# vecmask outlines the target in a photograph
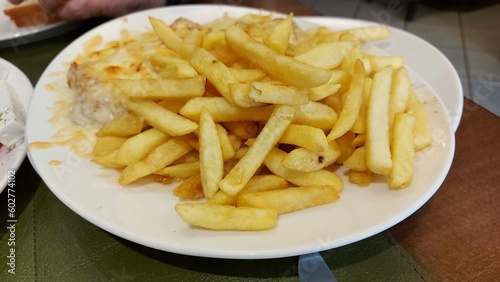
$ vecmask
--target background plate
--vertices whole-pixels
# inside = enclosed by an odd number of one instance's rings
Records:
[[[225,232],[204,230],[191,227],[181,220],[173,209],[178,200],[172,193],[172,189],[161,184],[144,182],[121,188],[117,183],[118,172],[104,169],[62,147],[29,150],[28,155],[34,167],[52,192],[65,204],[79,215],[105,230],[121,237],[146,246],[166,251],[196,256],[245,259],[270,258],[291,256],[338,247],[360,240],[384,230],[401,221],[422,206],[438,189],[446,176],[451,164],[454,152],[454,135],[449,116],[440,99],[424,80],[414,72],[411,63],[408,68],[418,96],[423,100],[429,115],[434,136],[434,145],[416,154],[415,161],[416,165],[415,178],[411,187],[400,191],[390,191],[385,180],[377,179],[368,189],[351,185],[346,181],[340,200],[335,203],[281,216],[275,229],[257,232]],[[57,101],[57,94],[46,91],[46,85],[53,83],[58,78],[63,80],[69,63],[82,51],[85,43],[98,34],[109,40],[117,39],[121,29],[150,30],[148,16],[158,17],[170,24],[181,15],[198,23],[204,23],[228,13],[234,17],[262,11],[248,8],[219,5],[183,5],[150,10],[137,13],[105,23],[77,39],[59,54],[48,67],[36,85],[34,99],[28,115],[27,128],[27,139],[30,143],[37,141],[50,141],[57,130],[47,122],[53,116],[49,109]],[[325,18],[324,25],[333,29],[367,24],[356,20]],[[297,20],[305,28],[315,26],[312,22]],[[380,52],[392,51],[390,42],[380,48]],[[61,161],[60,166],[49,165],[53,160]],[[345,180],[344,170],[338,170]]]
[[[81,22],[59,22],[47,25],[45,25],[19,28],[2,12],[6,4],[7,0],[0,0],[0,6],[2,10],[0,13],[0,48],[6,48],[10,47],[15,48],[20,45],[27,44],[62,34],[71,30],[81,25]]]
[[[9,70],[10,72],[7,81],[10,86],[15,90],[14,94],[18,96],[23,105],[25,110],[29,109],[29,105],[33,92],[33,87],[30,81],[24,73],[11,63],[1,58],[0,59],[0,66]],[[5,187],[8,180],[8,171],[18,169],[22,163],[26,155],[26,148],[25,142],[10,151],[5,147],[0,148],[0,193]]]

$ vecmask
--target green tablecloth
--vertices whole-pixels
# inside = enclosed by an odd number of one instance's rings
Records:
[[[55,197],[41,180],[26,159],[16,176],[16,211],[17,221],[15,225],[15,275],[8,272],[12,265],[8,264],[12,256],[9,243],[11,236],[7,214],[7,194],[5,190],[0,197],[1,204],[0,217],[0,281],[212,281],[298,281],[297,268],[297,257],[262,260],[233,260],[192,257],[155,250],[122,239],[108,233],[91,224],[76,214],[64,205]],[[424,281],[429,280],[424,270],[385,232],[350,245],[323,252],[323,256],[339,281]],[[20,46],[0,49],[0,56],[18,66],[29,77],[34,85],[49,62],[69,43],[90,28],[101,22],[95,19],[72,31],[61,36]]]

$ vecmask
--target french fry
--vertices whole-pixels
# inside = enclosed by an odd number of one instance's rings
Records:
[[[327,83],[332,75],[330,71],[314,67],[289,57],[277,53],[268,47],[252,39],[242,30],[236,26],[231,26],[226,31],[226,42],[231,49],[241,56],[251,61],[272,76],[278,79],[286,84],[300,88],[307,88],[316,87]],[[292,71],[284,71],[286,70],[294,70]]]
[[[204,203],[182,203],[175,205],[175,210],[184,221],[195,226],[216,230],[262,230],[269,229],[275,226],[277,221],[277,213],[273,210],[260,209],[245,207],[238,207]]]
[[[249,97],[256,101],[256,102],[272,104],[291,105],[303,105],[308,103],[308,93],[305,89],[300,90],[294,87],[290,87],[269,82],[254,82],[252,86],[259,91],[253,91],[249,92]]]
[[[339,157],[337,159],[336,163],[341,164],[343,164],[347,158],[351,155],[356,148],[353,144],[353,140],[356,138],[356,134],[350,131],[348,131],[348,132],[335,140],[337,143],[340,149],[341,153]]]
[[[190,29],[188,34],[184,39],[181,45],[181,48],[180,53],[181,57],[185,59],[189,59],[194,51],[195,50],[201,47],[203,38],[203,34],[201,30],[196,28],[191,28],[193,29]]]
[[[240,84],[233,84],[229,85],[229,90],[231,94],[234,104],[240,107],[245,108],[249,108],[266,106],[266,103],[259,102],[254,99],[250,97],[252,92],[258,92],[258,90],[253,87],[251,83],[242,83]]]
[[[186,200],[199,200],[204,198],[205,196],[203,189],[201,175],[197,173],[181,182],[177,187],[173,189],[173,194],[181,199]]]
[[[118,181],[122,185],[127,185],[141,178],[151,174],[165,167],[183,155],[192,150],[192,148],[185,141],[180,138],[175,137],[170,139],[150,152],[144,159],[127,166],[121,173]]]
[[[271,31],[268,37],[264,41],[265,44],[279,54],[284,55],[288,47],[291,31],[292,33],[293,19],[293,13],[290,13],[287,17],[279,22]]]
[[[371,171],[378,174],[389,175],[392,169],[392,161],[390,149],[389,134],[389,107],[390,91],[393,69],[389,66],[374,74],[371,91],[368,103],[367,114],[366,142],[365,146],[366,154],[366,164]]]
[[[368,55],[367,57],[369,60],[372,72],[377,72],[381,70],[387,66],[391,66],[394,70],[403,67],[404,63],[401,57],[397,56],[382,56]]]
[[[412,91],[409,98],[408,104],[408,112],[413,114],[415,118],[414,135],[415,152],[421,150],[427,147],[432,144],[432,135],[431,131],[428,117],[425,109],[422,103],[418,98]]]
[[[226,122],[222,123],[223,128],[224,127],[235,136],[241,139],[245,140],[257,137],[260,131],[260,126],[258,122],[252,121],[236,121],[234,122]]]
[[[259,81],[265,78],[267,75],[265,72],[259,69],[242,69],[230,68],[230,70],[236,78],[236,79],[242,83],[250,82]]]
[[[387,26],[381,25],[374,26],[364,27],[358,28],[348,29],[340,31],[335,31],[318,36],[318,43],[327,42],[338,41],[343,34],[350,33],[353,37],[356,40],[364,42],[369,41],[381,40],[389,38],[391,35],[391,33]]]
[[[343,188],[343,183],[341,178],[335,173],[325,169],[315,171],[311,172],[304,172],[293,170],[288,169],[283,166],[282,162],[287,156],[286,152],[276,148],[273,148],[267,155],[264,161],[265,166],[272,172],[277,175],[282,177],[289,182],[298,186],[321,185],[333,185],[339,193]]]
[[[287,181],[281,177],[271,174],[265,174],[263,175],[257,175],[252,177],[245,186],[238,194],[234,196],[230,196],[219,190],[212,198],[208,199],[208,202],[221,205],[236,205],[238,197],[244,194],[271,190],[284,189],[290,187]]]
[[[366,164],[366,153],[364,145],[363,147],[356,148],[352,153],[343,163],[344,166],[352,170],[362,172],[368,170],[368,168]]]
[[[293,123],[296,124],[307,125],[325,130],[332,128],[338,118],[337,113],[330,107],[324,104],[310,101],[307,104],[295,106],[296,112],[295,117]]]
[[[163,143],[168,140],[169,136],[166,134],[154,128],[151,128],[127,139],[123,144],[118,150],[115,157],[115,162],[124,166],[129,165],[138,161],[142,159],[151,151]]]
[[[169,176],[175,178],[185,179],[189,178],[194,175],[199,174],[200,170],[200,162],[198,161],[193,161],[195,162],[190,162],[170,165],[162,169],[155,172],[155,174],[166,176]]]
[[[292,150],[282,162],[283,166],[291,170],[294,170],[306,172],[310,172],[319,170],[329,166],[329,165],[333,164],[340,155],[341,151],[336,141],[331,141],[329,144],[329,149],[321,153],[319,153],[303,148],[299,148]]]
[[[336,139],[351,129],[359,115],[360,110],[362,103],[363,97],[364,85],[365,73],[364,68],[360,60],[355,62],[354,71],[350,87],[346,95],[345,101],[338,119],[330,132],[327,136],[328,142]]]
[[[361,187],[365,187],[370,185],[372,183],[373,175],[371,171],[370,170],[360,171],[353,170],[349,170],[348,173],[348,179],[350,183],[355,184]]]
[[[150,125],[163,132],[173,136],[178,136],[187,134],[194,131],[199,127],[196,123],[188,119],[174,113],[157,104],[150,100],[138,101],[134,101],[125,97],[121,97],[121,102],[131,111],[143,117]]]
[[[358,44],[358,42],[352,41],[338,41],[336,42],[331,42],[319,44],[305,52],[294,57],[297,60],[319,68],[328,69],[332,69],[340,65],[346,55],[350,53]]]
[[[182,44],[182,39],[178,37],[172,29],[165,23],[161,20],[153,17],[149,17],[149,20],[154,31],[158,36],[163,43],[169,48],[178,53],[180,53]]]
[[[413,142],[414,138],[413,132],[415,123],[415,119],[412,115],[404,113],[396,113],[394,120],[394,124],[391,136],[391,151],[393,163],[393,168],[389,177],[389,185],[391,189],[399,189],[407,187],[410,185],[413,179],[414,169],[414,146]]]
[[[228,133],[225,128],[221,125],[220,124],[216,124],[217,128],[217,132],[219,137],[221,149],[222,150],[223,160],[226,161],[232,158],[235,154],[235,150],[232,143]]]
[[[92,152],[94,156],[99,157],[107,155],[113,151],[118,149],[118,148],[128,139],[124,137],[110,136],[102,136],[104,137],[97,138],[97,139]]]
[[[295,111],[294,109],[288,106],[277,106],[273,113],[252,146],[249,149],[245,155],[240,159],[236,165],[219,183],[219,187],[222,191],[231,196],[236,195],[247,183],[261,165],[263,162],[268,152],[274,147],[281,137],[284,132],[291,123],[293,119]]]
[[[335,187],[330,185],[324,185],[320,186],[311,186],[293,187],[282,189],[250,193],[243,194],[238,198],[237,203],[238,207],[249,207],[274,210],[279,214],[283,214],[292,212],[321,205],[332,203],[339,199],[340,197]]]
[[[220,142],[219,135],[216,124],[211,117],[207,110],[204,108],[201,113],[200,120],[199,136],[200,148],[200,166],[201,180],[204,194],[207,198],[211,198],[219,189],[217,185],[223,176],[224,164],[224,160]]]
[[[232,103],[232,97],[229,88],[229,84],[239,83],[239,82],[227,66],[226,66],[221,62],[214,56],[209,52],[202,48],[198,48],[193,52],[189,61],[191,65],[197,72],[205,76],[215,87],[224,98],[230,103]]]
[[[109,136],[126,137],[137,134],[141,132],[144,126],[145,118],[142,116],[138,116],[131,114],[125,114],[114,119],[104,124],[99,130],[96,134],[99,137]]]
[[[198,120],[201,113],[201,109],[205,107],[216,122],[246,121],[267,121],[274,110],[275,106],[270,106],[250,108],[243,108],[232,105],[223,98],[221,97],[200,97],[191,99],[180,109],[180,114],[192,120]]]
[[[389,113],[389,125],[391,129],[393,122],[396,113],[404,112],[407,108],[408,102],[409,97],[412,90],[412,86],[406,70],[403,66],[399,68],[394,70],[393,76],[390,96]]]
[[[118,150],[114,150],[106,155],[95,157],[92,158],[91,161],[103,167],[119,169],[121,169],[125,166],[120,164],[116,163],[115,158],[116,155]]]
[[[287,129],[282,136],[279,141],[281,143],[290,144],[305,148],[319,153],[324,152],[328,150],[329,146],[326,136],[323,130],[313,127],[305,125],[301,125],[291,124]]]
[[[202,76],[196,76],[196,77],[181,79],[142,79],[138,80],[134,79],[113,79],[111,82],[125,94],[130,97],[136,98],[163,99],[173,98],[180,99],[186,99],[194,97],[199,97],[203,95],[205,91],[206,78]]]

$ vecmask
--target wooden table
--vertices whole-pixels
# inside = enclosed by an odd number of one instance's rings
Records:
[[[469,100],[465,100],[463,115],[460,126],[456,134],[456,149],[455,158],[448,176],[440,189],[421,209],[399,224],[389,229],[386,233],[396,240],[395,244],[401,246],[434,281],[496,281],[500,273],[500,213],[499,208],[500,198],[498,190],[500,175],[499,162],[496,158],[500,155],[500,119]],[[184,1],[188,3],[207,3],[230,4],[262,8],[285,13],[292,12],[296,15],[318,15],[315,11],[293,0],[268,1],[248,0],[225,1]],[[196,262],[206,264],[206,260],[172,256],[153,251],[140,249],[139,253],[148,257],[151,264],[158,261],[170,263],[175,266],[183,266],[202,272],[210,272],[207,268],[194,266]],[[30,54],[41,51],[39,55],[55,56],[59,44],[65,44],[55,39],[50,43],[46,43],[44,48],[31,47]],[[24,62],[21,54],[9,54],[4,51],[0,52],[8,59],[10,58],[21,64],[37,64],[42,61],[46,63],[51,58],[30,57],[31,62]],[[111,240],[113,245],[123,245],[127,254],[141,248],[116,238],[109,238],[99,233],[102,240]],[[49,216],[60,216],[65,220],[81,220],[76,216],[59,214],[52,210],[45,212],[41,210],[41,217],[50,212]],[[26,192],[25,201],[30,203],[23,203],[27,210],[34,201],[36,187]],[[37,65],[37,68],[29,68],[30,76],[35,84],[44,65]],[[280,268],[289,259],[265,262],[261,264]],[[21,170],[34,179],[36,174],[26,161]],[[369,246],[369,242],[355,245],[359,253],[374,251],[363,249],[364,244]],[[42,201],[54,196],[46,192],[39,195],[37,199]],[[43,271],[48,268],[42,263],[39,267],[29,266],[34,271]],[[352,249],[340,249],[347,258]],[[25,277],[31,278],[43,276],[31,273]],[[230,272],[238,277],[248,275],[236,272]],[[56,209],[67,213],[67,209],[61,206]],[[35,178],[30,186],[39,185]],[[34,238],[34,242],[50,242]],[[118,273],[126,278],[128,273]],[[59,242],[51,242],[53,246],[57,246]],[[253,266],[260,267],[257,261]],[[38,253],[44,250],[38,247]],[[92,228],[93,232],[101,232]]]

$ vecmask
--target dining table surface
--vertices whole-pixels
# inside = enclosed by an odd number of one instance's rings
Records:
[[[382,232],[348,245],[320,252],[324,259],[339,281],[498,281],[500,276],[500,163],[500,118],[468,99],[464,98],[461,120],[455,135],[456,145],[452,165],[441,187],[422,207],[402,221]],[[16,175],[15,275],[9,271],[11,231],[7,219],[7,188],[1,193],[0,227],[0,281],[262,281],[298,281],[298,257],[248,260],[204,258],[166,252],[142,246],[109,233],[91,224],[60,202],[43,182],[26,157]],[[12,63],[25,73],[34,85],[53,58],[66,46],[85,32],[103,23],[108,19],[97,18],[77,23],[69,32],[38,40],[27,37],[20,43],[0,49],[0,57]],[[297,16],[318,16],[317,12],[295,0],[265,1],[251,0],[223,1],[185,1],[185,5],[200,3],[211,3],[254,7],[286,13],[292,12]]]

